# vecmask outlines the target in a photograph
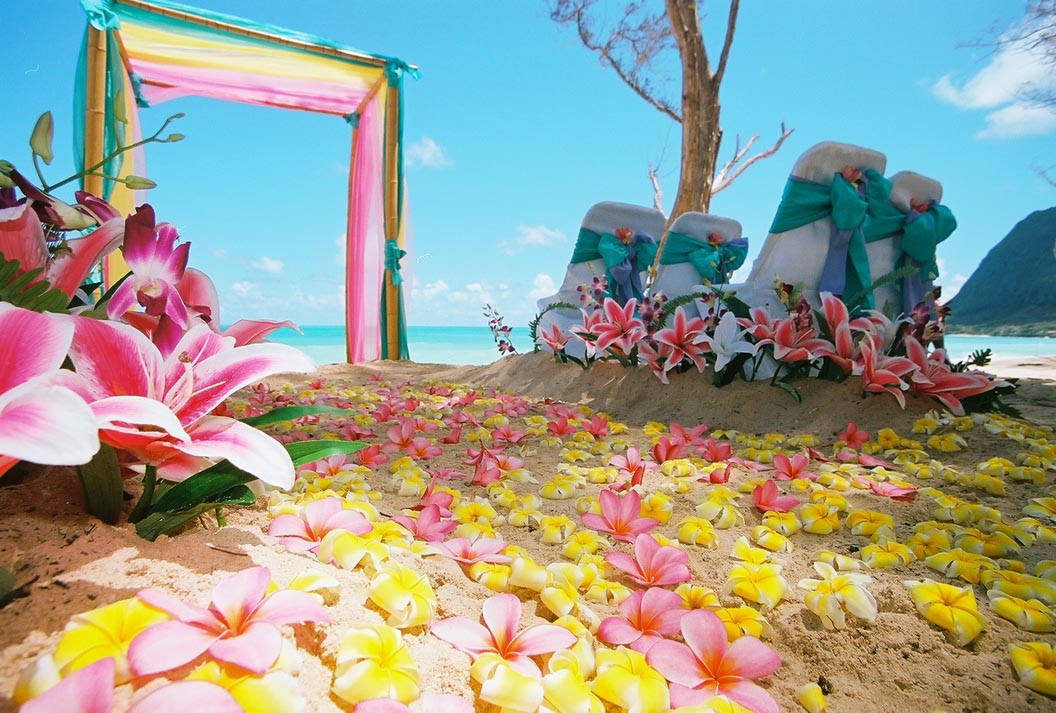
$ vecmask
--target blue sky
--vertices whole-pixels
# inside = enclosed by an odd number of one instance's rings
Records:
[[[483,325],[482,304],[493,303],[513,326],[524,326],[535,314],[535,301],[561,282],[583,214],[597,201],[652,204],[647,165],[657,163],[668,210],[678,184],[680,127],[638,98],[580,44],[572,29],[551,22],[544,2],[362,2],[347,0],[201,0],[198,6],[331,38],[364,51],[393,55],[420,66],[422,78],[406,83],[406,167],[414,243],[408,311],[411,325]],[[938,179],[960,227],[938,252],[947,294],[953,294],[997,241],[1030,212],[1056,204],[1056,192],[1030,168],[1052,165],[1056,147],[1056,112],[1036,112],[1015,103],[1012,90],[1022,80],[1054,81],[1032,57],[964,47],[1022,15],[1022,1],[858,3],[853,10],[843,2],[749,2],[743,3],[721,98],[725,161],[736,137],[761,133],[760,147],[774,142],[782,121],[796,131],[776,156],[753,167],[712,201],[711,213],[739,220],[751,242],[750,260],[761,250],[790,168],[799,155],[821,140],[841,141],[880,150],[888,156],[888,174],[909,169]],[[212,275],[220,291],[223,322],[246,317],[294,320],[305,325],[343,322],[342,246],[350,129],[337,118],[191,98],[162,104],[141,114],[146,132],[179,110],[188,115],[174,126],[187,140],[149,148],[147,174],[159,183],[148,199],[192,243],[190,263]],[[55,115],[57,159],[46,175],[55,180],[70,173],[72,84],[84,20],[77,0],[38,0],[5,8],[6,74],[1,88],[0,156],[31,172],[27,139],[38,114],[50,108]],[[712,56],[718,52],[727,4],[709,2],[704,24]],[[679,79],[674,56],[667,64],[669,96],[678,97]]]

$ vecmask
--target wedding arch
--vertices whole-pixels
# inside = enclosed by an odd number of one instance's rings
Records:
[[[80,0],[88,20],[78,68],[75,95],[75,141],[82,166],[97,166],[119,146],[139,140],[138,110],[189,95],[334,115],[346,119],[352,130],[351,168],[349,175],[345,289],[346,355],[349,362],[408,358],[400,265],[408,220],[404,214],[403,145],[403,76],[418,76],[417,68],[393,57],[365,53],[311,35],[162,0]],[[86,175],[82,188],[105,198],[127,214],[141,199],[123,182]],[[141,149],[114,156],[103,168],[104,174],[120,179],[135,173],[143,158]],[[109,286],[128,270],[118,253],[104,267],[104,279]]]

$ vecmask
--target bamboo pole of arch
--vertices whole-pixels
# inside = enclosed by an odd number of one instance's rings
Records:
[[[386,240],[398,241],[400,219],[399,212],[398,130],[399,124],[399,86],[390,85],[387,89],[386,100],[384,215],[384,225]],[[384,306],[386,317],[386,334],[387,356],[389,360],[400,360],[399,296],[398,287],[395,283],[393,269],[385,268],[386,301]]]
[[[106,104],[106,80],[107,46],[106,31],[101,31],[89,25],[87,47],[86,106],[84,150],[84,167],[94,166],[103,160],[104,154]],[[84,176],[84,190],[96,196],[103,197],[103,180],[101,175],[89,175]]]

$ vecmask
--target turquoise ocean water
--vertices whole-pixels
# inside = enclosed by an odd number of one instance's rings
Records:
[[[472,327],[441,327],[409,326],[408,331],[410,357],[414,362],[429,363],[483,365],[491,362],[500,357],[490,331],[486,326]],[[977,349],[990,348],[996,357],[1056,356],[1056,339],[1042,338],[994,337],[974,335],[949,335],[945,341],[951,360],[961,360]],[[344,326],[306,326],[302,335],[288,329],[282,329],[272,335],[271,340],[295,346],[305,352],[320,364],[345,362]],[[513,328],[512,342],[520,353],[530,352],[532,348],[527,328]]]

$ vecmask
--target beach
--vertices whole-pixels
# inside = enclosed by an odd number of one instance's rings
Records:
[[[999,513],[1006,526],[1020,521],[1031,499],[1047,497],[1056,472],[1045,468],[1038,483],[999,473],[980,490],[979,465],[995,457],[1016,460],[1056,425],[1056,357],[996,358],[987,371],[1020,380],[1017,393],[1004,399],[1021,418],[982,416],[962,421],[943,420],[939,403],[909,394],[905,410],[887,395],[864,394],[854,376],[843,383],[814,380],[796,381],[800,399],[766,383],[737,381],[720,390],[695,371],[673,375],[665,387],[649,371],[599,363],[587,372],[541,353],[510,356],[480,367],[397,362],[323,366],[315,374],[275,376],[259,389],[243,391],[230,402],[236,414],[264,392],[354,409],[371,445],[384,443],[390,423],[380,420],[378,404],[399,402],[410,416],[438,422],[439,429],[422,433],[442,451],[420,465],[455,476],[437,483],[458,492],[462,504],[481,497],[497,514],[476,531],[492,533],[539,566],[568,561],[568,536],[584,529],[577,504],[605,488],[602,475],[574,478],[570,497],[538,497],[560,471],[601,471],[610,458],[633,446],[647,454],[661,435],[708,424],[700,438],[730,445],[734,454],[765,464],[775,453],[812,451],[808,468],[823,478],[780,481],[780,491],[806,505],[823,490],[839,505],[835,530],[827,535],[798,531],[767,557],[787,583],[777,601],[753,601],[725,585],[739,561],[730,555],[764,521],[750,493],[771,471],[735,465],[724,487],[707,482],[708,458],[697,458],[692,473],[647,473],[639,490],[662,520],[655,530],[687,553],[692,585],[709,588],[717,599],[697,604],[763,619],[762,639],[782,660],[776,672],[757,681],[785,711],[803,710],[795,692],[806,684],[818,683],[831,711],[1056,711],[1056,702],[1020,683],[1010,661],[1009,645],[1039,641],[1056,646],[1056,634],[1026,632],[988,607],[985,583],[936,570],[919,559],[889,568],[863,568],[877,611],[872,621],[847,614],[846,629],[829,630],[805,604],[801,580],[819,577],[812,563],[842,557],[860,562],[870,539],[855,512],[891,522],[897,542],[911,542],[919,523],[940,522],[967,544],[973,522],[955,522],[935,492]],[[0,480],[0,535],[5,543],[2,565],[14,573],[18,589],[0,612],[0,712],[18,710],[10,698],[21,672],[57,646],[71,617],[155,588],[204,607],[214,586],[234,573],[259,564],[281,588],[306,571],[319,571],[338,584],[324,595],[329,622],[284,627],[285,640],[297,650],[293,678],[306,711],[341,711],[354,707],[332,690],[343,637],[350,629],[394,620],[371,596],[377,572],[368,566],[342,567],[307,553],[292,553],[267,532],[272,515],[287,501],[275,493],[255,506],[228,510],[225,528],[210,520],[153,543],[140,539],[126,522],[110,527],[84,514],[80,485],[72,469],[25,467]],[[484,602],[500,592],[513,592],[522,603],[522,627],[561,619],[539,590],[510,583],[498,569],[487,575],[417,546],[390,543],[386,566],[397,563],[425,577],[436,598],[433,622],[458,615],[477,622]],[[403,627],[402,639],[419,672],[421,694],[457,694],[478,711],[498,711],[471,677],[471,658],[434,634],[428,624]],[[542,516],[568,519],[554,534],[540,523],[517,527],[506,496],[472,484],[467,455],[487,432],[505,424],[528,435],[505,450],[525,463],[501,478],[510,498],[537,495]],[[964,644],[920,615],[904,582],[929,580],[970,588],[984,622],[981,634]],[[860,462],[830,462],[836,441],[851,421],[873,437],[890,428],[903,442],[873,454],[890,462],[891,479],[922,489],[910,501],[884,497],[853,479],[885,480]],[[381,522],[420,501],[421,491],[389,470],[398,453],[358,479]],[[730,527],[715,526],[712,543],[678,544],[679,523],[701,513],[700,505],[720,486],[737,493]],[[568,614],[582,623],[580,634],[596,652],[617,648],[598,640],[597,622],[619,615],[616,585],[588,598],[585,583],[571,583],[578,592]],[[996,567],[1040,571],[1056,556],[1056,541],[1024,537],[993,558]],[[554,437],[546,425],[564,412],[557,403],[576,410],[572,422],[607,419],[604,434]],[[456,398],[483,426],[464,425],[457,443],[443,443]],[[302,424],[280,424],[275,433],[303,431],[315,439],[338,431],[326,415]],[[124,710],[165,679],[118,686],[115,710]],[[618,571],[600,564],[597,577],[630,590],[637,586]],[[934,434],[913,432],[931,410],[938,416]],[[608,539],[597,552],[633,552],[631,544]],[[928,441],[931,435],[964,439],[957,451]],[[352,502],[355,492],[327,482],[336,495]],[[171,681],[187,674],[191,665],[166,674]],[[431,710],[420,698],[411,710]],[[535,660],[547,672],[547,656]]]

